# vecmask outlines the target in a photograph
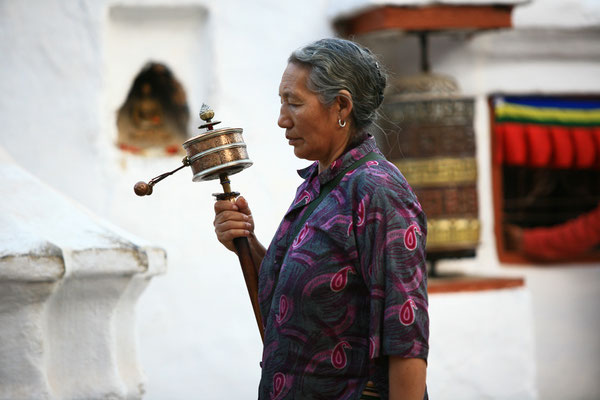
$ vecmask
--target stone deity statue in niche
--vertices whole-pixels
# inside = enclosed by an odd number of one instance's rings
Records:
[[[118,139],[118,145],[121,150],[141,154],[177,154],[182,151],[181,145],[188,137],[187,129],[189,120],[189,112],[185,92],[182,86],[176,79],[172,72],[163,64],[151,62],[144,66],[135,79],[124,103],[119,109],[117,115]]]

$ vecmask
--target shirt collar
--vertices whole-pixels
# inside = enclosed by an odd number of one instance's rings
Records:
[[[376,149],[379,154],[379,152],[374,138],[372,135],[368,134],[358,145],[347,151],[337,159],[325,170],[318,175],[318,161],[305,168],[297,171],[300,176],[305,180],[317,174],[320,184],[323,185],[335,178],[340,173],[357,160],[361,159],[367,154]]]

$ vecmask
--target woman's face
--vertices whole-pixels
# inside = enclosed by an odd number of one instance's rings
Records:
[[[348,129],[342,129],[338,123],[340,112],[336,101],[329,107],[322,105],[317,95],[309,90],[306,85],[310,69],[290,62],[283,74],[279,90],[281,101],[280,115],[278,121],[278,125],[286,130],[285,135],[290,145],[294,147],[294,153],[299,158],[319,161],[320,170],[324,170],[343,153],[349,138]]]

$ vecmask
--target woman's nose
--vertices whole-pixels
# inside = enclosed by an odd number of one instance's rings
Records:
[[[278,119],[278,123],[279,127],[284,128],[291,128],[292,126],[292,122],[291,120],[285,111],[284,106],[283,104],[280,109],[280,114]]]

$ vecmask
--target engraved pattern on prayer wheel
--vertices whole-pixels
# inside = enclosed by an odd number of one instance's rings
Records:
[[[223,129],[210,130],[190,139],[183,143],[183,147],[186,151],[193,174],[193,182],[218,179],[221,174],[226,174],[231,175],[239,172],[253,164],[248,156],[246,145],[242,139],[242,128],[221,128]]]
[[[377,137],[380,147],[388,159],[396,164],[414,190],[428,218],[428,253],[474,250],[479,242],[478,198],[476,185],[477,175],[477,165],[475,155],[475,138],[473,124],[474,102],[472,98],[459,95],[458,86],[450,77],[428,73],[393,81],[386,93],[386,100],[383,106],[383,113],[387,118],[382,124],[386,136]]]

